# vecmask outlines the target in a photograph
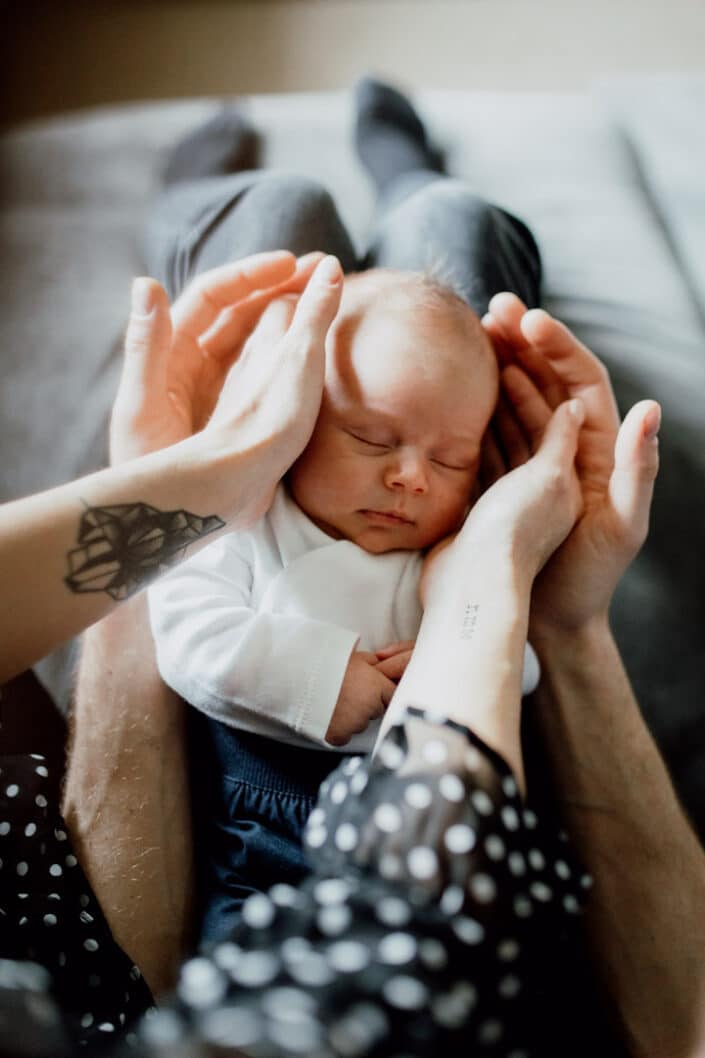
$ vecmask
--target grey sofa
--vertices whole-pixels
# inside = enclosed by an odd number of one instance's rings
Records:
[[[528,220],[539,240],[546,268],[545,301],[610,366],[622,410],[644,395],[663,402],[662,459],[650,540],[620,589],[614,608],[614,625],[645,714],[665,753],[684,800],[701,832],[705,833],[705,139],[705,76],[632,79],[604,82],[581,95],[498,94],[426,91],[415,97],[436,139],[446,150],[451,171]],[[0,500],[10,499],[55,484],[101,465],[106,457],[106,421],[115,387],[131,276],[142,271],[139,235],[169,145],[215,110],[216,99],[106,108],[40,122],[5,134],[0,146],[2,300],[0,362]],[[373,210],[371,193],[352,153],[350,100],[343,94],[252,97],[249,112],[264,134],[264,165],[291,167],[318,177],[328,185],[360,243]],[[37,667],[43,681],[62,708],[69,698],[71,656],[65,649]]]

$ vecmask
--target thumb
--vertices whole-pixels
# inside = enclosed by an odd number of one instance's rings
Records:
[[[584,405],[580,397],[561,403],[553,413],[545,429],[539,448],[539,456],[552,462],[572,464],[576,453],[580,431],[585,417]]]
[[[334,256],[326,256],[316,267],[299,299],[289,333],[293,339],[303,339],[306,346],[317,345],[323,346],[329,328],[338,310],[342,291],[343,274],[339,261]]]
[[[165,291],[157,281],[148,277],[138,277],[132,282],[131,311],[125,338],[123,367],[120,385],[120,396],[133,404],[142,404],[150,394],[158,393],[163,384],[167,358],[170,347],[172,331],[169,300]]]
[[[655,401],[643,400],[632,407],[625,418],[616,439],[614,468],[609,483],[609,499],[626,537],[637,548],[641,546],[648,532],[650,509],[659,462],[657,435],[661,419],[661,408]]]

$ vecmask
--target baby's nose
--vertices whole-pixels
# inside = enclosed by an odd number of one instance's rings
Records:
[[[424,463],[420,457],[411,454],[399,456],[387,469],[385,475],[387,487],[394,489],[406,489],[419,494],[426,492],[428,487],[428,480]]]

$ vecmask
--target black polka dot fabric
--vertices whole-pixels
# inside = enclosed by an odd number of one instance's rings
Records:
[[[325,782],[307,825],[305,843],[315,873],[298,889],[283,884],[248,899],[233,939],[184,965],[176,1004],[145,1021],[141,1035],[145,1056],[186,1040],[191,1054],[312,1055],[351,1058],[449,1054],[521,1058],[540,1053],[542,966],[546,960],[555,968],[556,943],[566,923],[579,916],[590,882],[562,837],[545,833],[535,813],[523,803],[512,774],[503,761],[472,734],[444,720],[414,711],[386,739],[374,760],[349,758]]]
[[[49,971],[48,985],[64,1015],[68,1036],[83,1043],[111,1038],[125,1031],[153,1002],[139,971],[116,944],[107,923],[74,852],[59,810],[58,784],[42,755],[0,756],[0,958],[33,962]]]
[[[150,999],[134,967],[119,953],[49,805],[34,764],[36,779],[4,774],[2,840],[13,837],[1,871],[12,882],[6,903],[15,958],[33,958],[54,973],[56,995],[85,1051],[97,1051],[99,1038],[122,1031],[119,1054],[210,1056],[214,1055],[307,1056],[311,1058],[405,1058],[426,1055],[520,1058],[543,1055],[541,1023],[547,1015],[545,969],[559,966],[561,940],[579,918],[590,884],[564,836],[548,831],[522,799],[508,766],[472,733],[440,717],[412,710],[385,740],[374,759],[348,758],[324,783],[306,829],[305,844],[314,872],[300,888],[279,884],[245,902],[241,923],[230,940],[185,963],[174,1000],[146,1014],[135,1034],[125,1034],[124,1025]]]

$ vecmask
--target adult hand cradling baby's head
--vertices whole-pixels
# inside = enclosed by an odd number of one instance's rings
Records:
[[[614,588],[647,537],[654,483],[658,469],[658,435],[661,413],[656,401],[641,401],[632,408],[621,425],[608,373],[601,361],[560,322],[542,310],[528,310],[516,295],[505,293],[494,296],[483,324],[492,340],[502,366],[502,401],[484,454],[490,481],[506,468],[522,463],[544,430],[553,410],[565,399],[579,396],[585,407],[585,423],[579,439],[576,464],[584,505],[582,517],[538,578],[532,596],[531,637],[573,631],[594,619],[605,621]]]
[[[132,311],[126,335],[123,371],[111,421],[111,461],[116,464],[182,442],[189,444],[183,455],[223,457],[225,471],[236,456],[241,477],[246,469],[242,462],[251,450],[255,454],[257,487],[252,489],[251,504],[238,504],[238,523],[247,524],[266,510],[276,484],[308,441],[318,413],[322,393],[326,335],[338,309],[342,285],[342,272],[337,258],[314,253],[298,260],[289,252],[279,251],[255,255],[214,269],[197,277],[170,308],[166,293],[157,281],[142,277],[134,282]],[[247,341],[260,322],[271,325],[273,317],[267,308],[292,293],[297,298],[284,326],[269,327],[271,341]]]
[[[342,275],[338,260],[315,252],[298,260],[289,252],[278,251],[256,255],[210,270],[193,281],[171,307],[161,284],[145,276],[133,282],[132,309],[126,336],[123,372],[111,422],[111,461],[120,462],[186,439],[207,426],[217,406],[220,427],[239,415],[233,403],[237,386],[240,403],[246,390],[240,383],[245,370],[252,374],[247,340],[271,301],[288,293],[303,294],[300,309],[291,323],[284,349],[279,350],[280,359],[290,352],[294,374],[302,357],[314,361],[306,366],[305,376],[318,382],[322,374],[323,342],[339,303]],[[305,387],[290,394],[290,399],[314,397]],[[256,403],[256,394],[247,392],[248,404]],[[273,390],[279,390],[274,377]]]
[[[560,405],[551,416],[535,454],[526,462],[501,477],[485,491],[470,512],[463,527],[449,547],[442,544],[427,557],[422,582],[421,598],[424,606],[441,590],[446,575],[457,580],[467,563],[495,561],[511,565],[512,573],[530,588],[535,576],[572,529],[582,509],[582,497],[574,463],[584,411],[582,402],[577,398]]]

